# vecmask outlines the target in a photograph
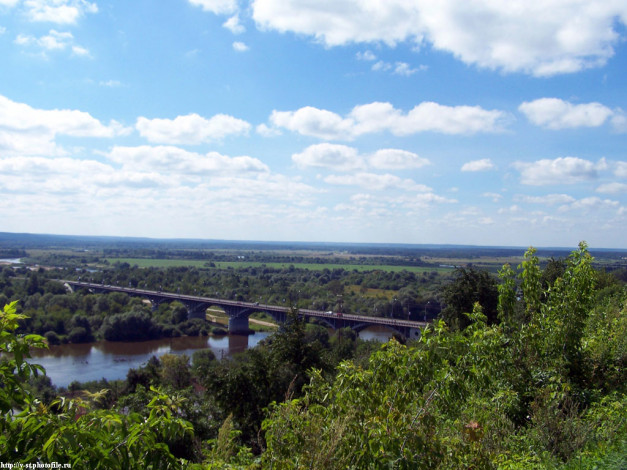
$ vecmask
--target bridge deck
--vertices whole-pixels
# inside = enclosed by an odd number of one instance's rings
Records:
[[[258,311],[269,311],[286,314],[291,308],[282,306],[263,304],[256,302],[246,302],[200,296],[181,294],[127,287],[100,284],[80,281],[57,280],[74,287],[78,287],[116,292],[122,292],[137,296],[156,297],[166,299],[214,305],[225,307],[233,307]],[[380,325],[399,328],[411,328],[415,329],[424,328],[429,322],[414,321],[353,314],[344,314],[308,309],[299,309],[299,314],[305,316],[332,319],[339,319],[373,325]]]

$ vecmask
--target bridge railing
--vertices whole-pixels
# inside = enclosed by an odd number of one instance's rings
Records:
[[[290,309],[289,307],[251,302],[238,301],[208,297],[174,293],[161,291],[155,291],[130,287],[125,287],[80,281],[62,280],[56,280],[73,286],[127,293],[133,295],[144,295],[148,297],[157,297],[166,298],[174,300],[196,302],[211,304],[222,306],[256,309],[263,311],[271,311],[279,313],[287,313]],[[349,314],[327,311],[323,311],[308,309],[299,309],[300,315],[322,318],[342,319],[350,321],[407,328],[422,328],[426,326],[428,322],[397,319],[354,314]]]

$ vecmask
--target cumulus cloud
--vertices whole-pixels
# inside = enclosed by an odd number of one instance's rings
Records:
[[[53,158],[19,156],[0,159],[0,173],[9,177],[1,185],[2,189],[18,193],[23,192],[23,188],[31,188],[36,187],[39,195],[51,195],[94,194],[99,188],[116,187],[125,187],[130,189],[149,188],[168,186],[167,178],[152,172],[125,172],[119,171],[109,165],[93,160],[83,160],[64,157]]]
[[[292,159],[300,168],[325,168],[340,171],[350,171],[364,167],[364,161],[355,148],[335,144],[323,143],[307,147],[303,152],[292,155]]]
[[[111,121],[110,125],[105,125],[88,113],[77,110],[47,110],[37,109],[23,103],[18,103],[0,95],[0,149],[6,154],[13,155],[17,154],[36,155],[50,154],[59,155],[64,153],[62,149],[58,148],[54,140],[57,135],[63,135],[73,137],[96,137],[107,138],[127,134],[128,130],[115,121]]]
[[[575,104],[555,98],[543,98],[528,102],[524,102],[519,106],[519,110],[534,124],[546,128],[555,130],[568,128],[589,127],[598,127],[602,125],[612,117],[620,114],[601,104],[596,102],[583,104]]]
[[[238,41],[234,42],[233,42],[232,46],[234,50],[240,52],[244,52],[249,50],[249,48],[245,43]]]
[[[447,106],[432,102],[423,102],[406,113],[385,102],[375,102],[357,106],[344,118],[333,112],[309,106],[293,111],[273,111],[269,120],[274,127],[282,127],[301,134],[328,140],[350,140],[361,135],[378,132],[388,131],[395,135],[401,136],[424,132],[436,132],[448,134],[473,134],[481,132],[498,132],[503,130],[508,120],[507,114],[497,110],[486,110],[478,106]]]
[[[376,56],[372,51],[368,50],[367,50],[363,52],[358,52],[355,57],[359,60],[369,61],[373,61],[376,60]]]
[[[142,137],[153,143],[195,145],[221,139],[230,135],[246,135],[252,127],[248,122],[228,115],[218,114],[208,119],[195,114],[179,116],[174,119],[150,119],[143,117],[137,118],[136,127]]]
[[[210,12],[216,14],[229,14],[234,13],[237,9],[237,0],[188,0],[190,4],[200,7],[205,11]]]
[[[234,34],[240,34],[244,32],[245,32],[245,28],[240,22],[239,15],[236,14],[228,19],[227,21],[223,23],[223,27],[224,27],[229,30]]]
[[[366,159],[373,168],[380,169],[402,169],[419,168],[430,164],[429,160],[419,156],[413,152],[397,149],[380,149]]]
[[[86,13],[97,13],[98,9],[97,4],[88,2],[84,0],[25,0],[23,4],[28,18],[32,21],[39,22],[50,22],[60,24],[73,24]]]
[[[607,194],[616,194],[627,193],[627,184],[618,182],[611,183],[606,183],[601,185],[597,187],[596,192]]]
[[[550,194],[542,196],[536,196],[520,195],[515,197],[515,200],[526,203],[547,205],[552,206],[560,204],[568,204],[573,202],[576,200],[572,196],[564,194]]]
[[[448,52],[468,64],[511,72],[525,72],[539,77],[579,71],[588,68],[602,66],[614,53],[614,46],[620,42],[620,23],[627,24],[627,6],[622,2],[582,2],[578,0],[516,0],[508,2],[475,1],[470,8],[465,0],[449,0],[443,1],[419,0],[412,2],[401,0],[391,0],[384,2],[360,2],[356,0],[339,0],[332,2],[313,2],[302,0],[255,0],[252,4],[253,18],[261,29],[309,35],[328,47],[339,46],[355,43],[384,43],[391,47],[401,42],[410,41],[418,45],[429,43],[434,49]]]
[[[421,66],[417,68],[412,68],[408,63],[404,62],[397,62],[393,64],[383,61],[378,61],[372,65],[371,69],[374,71],[381,71],[385,72],[389,71],[393,74],[407,77],[412,75],[421,70],[425,70],[427,68],[425,66]],[[373,55],[371,60],[376,59]]]
[[[430,164],[429,160],[421,157],[414,153],[399,149],[381,149],[372,154],[366,155],[359,154],[357,149],[344,145],[324,143],[307,147],[303,152],[293,155],[292,159],[300,168],[324,168],[336,171],[349,171],[368,168],[394,170],[418,168]]]
[[[404,76],[410,76],[419,71],[419,69],[417,68],[412,68],[408,63],[404,62],[396,62],[395,65],[394,70],[394,74]]]
[[[485,171],[493,169],[494,165],[490,159],[487,158],[465,163],[461,168],[461,171],[466,172],[474,172]]]
[[[354,124],[353,120],[343,118],[337,114],[329,111],[307,106],[294,111],[273,111],[270,117],[271,124],[276,127],[281,127],[302,134],[316,137],[327,140],[336,140],[344,138],[350,138]]]
[[[247,156],[230,157],[214,152],[203,154],[188,151],[172,146],[144,146],[130,147],[116,146],[105,155],[111,161],[121,165],[123,169],[143,172],[156,171],[163,174],[172,174],[187,175],[193,177],[230,173],[268,173],[270,168],[258,159]]]
[[[618,162],[615,167],[614,172],[615,175],[620,178],[627,178],[627,162]]]
[[[548,185],[569,184],[596,179],[598,175],[597,170],[603,169],[607,166],[604,160],[601,160],[596,164],[590,161],[575,157],[562,157],[552,160],[544,159],[533,162],[515,162],[513,166],[521,172],[521,183],[531,185]]]
[[[387,174],[377,174],[361,172],[356,174],[346,175],[329,175],[324,180],[327,184],[358,186],[366,189],[378,191],[384,190],[399,189],[407,191],[427,192],[432,189],[422,184],[418,184],[414,181],[410,179],[403,179],[395,175]]]
[[[51,29],[48,34],[40,37],[22,34],[18,35],[14,41],[17,45],[25,47],[36,47],[44,57],[47,57],[47,52],[64,51],[69,51],[74,55],[84,57],[89,57],[89,51],[85,48],[79,45],[74,42],[74,36],[69,32],[61,32]]]
[[[607,199],[603,199],[593,196],[574,201],[568,204],[561,206],[560,210],[564,212],[572,210],[579,211],[587,211],[609,209],[620,209],[620,203],[617,201]]]
[[[492,199],[492,201],[496,203],[500,201],[503,197],[501,194],[497,193],[489,192],[487,192],[482,194],[482,197],[484,197]]]
[[[270,127],[265,124],[261,123],[263,124],[259,124],[256,128],[256,132],[260,135],[264,137],[274,137],[278,136],[282,134],[280,130],[276,128]]]

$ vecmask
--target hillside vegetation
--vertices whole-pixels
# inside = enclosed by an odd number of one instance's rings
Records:
[[[534,249],[528,251],[517,271],[508,265],[501,268],[498,281],[473,270],[461,271],[441,295],[448,300],[442,315],[414,342],[405,345],[395,340],[381,346],[357,342],[350,329],[331,336],[317,325],[303,323],[296,314],[269,342],[230,361],[218,361],[206,354],[194,355],[191,366],[186,358],[164,357],[130,373],[123,384],[89,384],[58,391],[32,378],[39,368],[28,363],[29,347],[44,345],[42,336],[18,333],[29,321],[12,301],[0,316],[0,413],[0,461],[25,463],[46,462],[72,463],[73,468],[197,468],[352,469],[488,468],[518,469],[543,468],[623,468],[627,467],[627,292],[623,284],[594,268],[585,243],[565,260],[552,262],[542,270]],[[98,385],[112,385],[101,391]]]

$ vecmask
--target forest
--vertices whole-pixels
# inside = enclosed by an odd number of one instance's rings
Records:
[[[55,266],[23,267],[4,266],[0,272],[0,355],[0,461],[18,463],[71,463],[74,468],[277,468],[374,468],[507,468],[625,468],[627,464],[627,296],[625,270],[608,268],[620,264],[620,258],[599,264],[584,243],[566,257],[540,257],[534,248],[519,256],[520,263],[503,265],[496,274],[469,262],[446,271],[433,269],[423,254],[409,253],[406,266],[425,266],[424,272],[387,271],[379,267],[385,257],[398,264],[405,254],[371,253],[360,262],[377,262],[373,270],[357,270],[338,263],[338,268],[311,270],[295,267],[196,267],[142,268],[122,262],[104,262],[113,252],[39,252],[43,259],[56,261]],[[95,281],[242,300],[290,305],[291,318],[263,343],[229,360],[218,360],[208,349],[186,356],[164,355],[128,372],[126,380],[73,383],[66,389],[55,387],[29,356],[31,348],[98,340],[133,341],[157,337],[216,334],[203,320],[187,320],[185,308],[176,302],[153,309],[137,299],[118,293],[69,292],[56,280],[80,277]],[[298,316],[299,307],[394,317],[432,320],[419,339],[407,342],[399,336],[384,344],[361,341],[351,329],[332,331]],[[22,255],[34,256],[34,246],[7,246]],[[201,259],[242,255],[222,250]],[[265,260],[282,256],[275,253],[256,253]],[[187,246],[178,257],[193,256]]]

